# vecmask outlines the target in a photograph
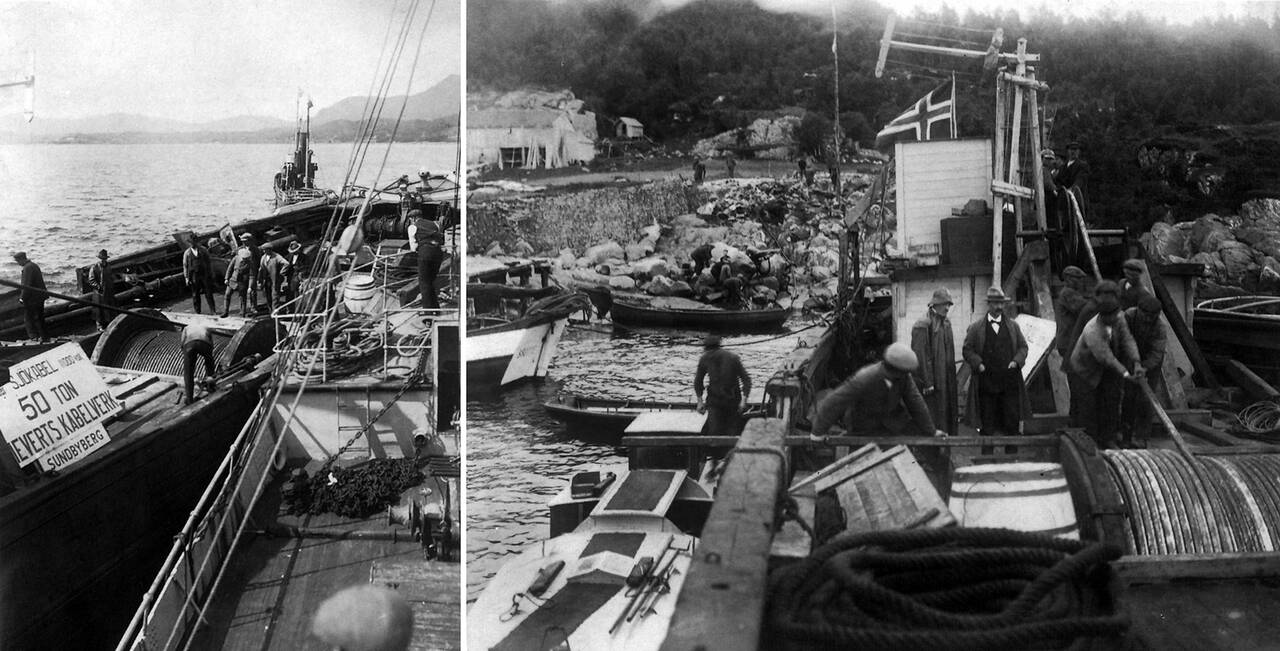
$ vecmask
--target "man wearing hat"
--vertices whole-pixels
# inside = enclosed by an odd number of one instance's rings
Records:
[[[1149,294],[1143,280],[1146,270],[1144,262],[1137,259],[1127,259],[1122,266],[1122,272],[1124,277],[1119,283],[1119,298],[1121,310],[1126,310],[1136,306],[1142,296]]]
[[[46,287],[40,267],[28,258],[26,252],[21,251],[13,253],[13,259],[21,268],[20,282],[24,287],[19,292],[19,301],[24,307],[24,322],[28,336],[31,340],[38,340],[43,343],[48,341],[44,320],[44,302],[47,297],[44,291]]]
[[[253,295],[251,288],[256,282],[256,275],[257,267],[255,263],[248,243],[251,238],[250,234],[244,234],[241,238],[241,245],[234,253],[228,266],[224,281],[226,287],[224,309],[221,316],[226,318],[230,312],[232,296],[238,292],[241,299],[241,315],[247,317],[254,306],[252,302]]]
[[[306,255],[300,242],[294,241],[288,245],[287,265],[285,269],[286,278],[285,289],[285,302],[295,300],[300,294],[300,288],[303,273],[309,270],[310,261]]]
[[[99,261],[89,269],[88,284],[95,294],[95,302],[105,306],[114,306],[114,274],[110,264],[108,251],[104,249],[98,252]],[[103,331],[115,316],[113,311],[101,308],[94,308],[99,331]]]
[[[251,312],[256,313],[258,302],[258,291],[259,273],[263,252],[255,237],[252,233],[244,233],[240,237],[242,247],[247,247],[250,253],[250,260],[251,268],[248,293],[248,301]]]
[[[911,348],[919,360],[919,366],[913,373],[922,395],[936,426],[949,434],[955,434],[958,417],[954,336],[951,323],[946,315],[953,303],[949,290],[942,288],[934,292],[926,315],[914,323],[911,333]]]
[[[1065,268],[1062,273],[1064,285],[1060,290],[1054,306],[1056,323],[1055,346],[1064,362],[1069,358],[1075,343],[1072,337],[1077,320],[1089,300],[1086,296],[1086,288],[1087,276],[1081,268],[1073,265]]]
[[[825,437],[833,426],[842,421],[846,430],[855,435],[884,434],[930,436],[945,433],[937,430],[928,408],[911,374],[920,365],[917,356],[906,344],[895,342],[886,349],[883,360],[863,367],[818,402],[811,432],[813,438]]]
[[[258,277],[268,308],[268,312],[274,312],[276,305],[275,300],[280,293],[288,263],[286,259],[270,245],[265,245],[260,249],[263,253],[258,269]]]
[[[410,230],[411,250],[416,251],[418,266],[418,286],[422,307],[429,309],[438,309],[439,305],[435,284],[444,259],[443,246],[446,239],[436,220],[427,216],[422,210],[414,208],[406,214],[411,224]]]
[[[722,339],[716,335],[707,335],[703,342],[704,352],[698,362],[694,380],[694,388],[698,412],[709,415],[703,430],[705,434],[711,436],[738,436],[742,425],[742,412],[745,408],[751,387],[751,380],[737,355],[721,348]]]
[[[1166,347],[1167,333],[1161,319],[1162,306],[1160,300],[1149,293],[1143,293],[1139,298],[1136,306],[1123,310],[1124,320],[1137,346],[1141,369],[1148,385],[1157,396],[1162,379],[1161,368]],[[1124,387],[1124,397],[1121,409],[1120,438],[1122,447],[1132,447],[1135,436],[1145,441],[1150,425],[1151,409],[1139,387],[1127,383]]]
[[[201,297],[207,299],[211,314],[217,314],[213,288],[214,283],[211,260],[208,250],[201,246],[193,237],[183,255],[183,267],[184,279],[191,293],[195,313],[201,314]],[[215,238],[210,238],[208,246],[215,246],[220,242]]]
[[[1013,436],[1021,433],[1023,420],[1030,412],[1021,370],[1028,356],[1028,344],[1015,320],[1006,316],[1004,309],[1008,300],[1001,288],[992,286],[986,293],[988,311],[968,327],[961,354],[972,370],[966,409],[966,422],[985,436]],[[984,447],[983,452],[988,453],[991,448]]]
[[[1089,171],[1089,165],[1081,157],[1082,148],[1079,142],[1073,141],[1067,147],[1068,158],[1057,178],[1059,186],[1065,189],[1076,188],[1083,194],[1086,189],[1086,182]]]
[[[1078,407],[1077,419],[1101,449],[1116,447],[1123,381],[1135,377],[1141,378],[1144,373],[1136,343],[1120,310],[1118,297],[1110,291],[1094,294],[1099,313],[1087,322],[1073,350],[1070,366],[1077,378],[1073,393],[1079,387],[1080,399],[1074,402]],[[1109,284],[1114,288],[1114,283],[1100,283],[1100,287]]]

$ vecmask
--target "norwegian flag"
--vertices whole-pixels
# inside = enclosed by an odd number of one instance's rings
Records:
[[[955,138],[955,81],[947,81],[917,101],[913,106],[890,122],[877,134],[876,149],[887,150],[899,141],[908,141],[946,139]]]

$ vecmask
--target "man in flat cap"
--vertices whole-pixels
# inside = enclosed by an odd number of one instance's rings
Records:
[[[1072,338],[1077,320],[1089,301],[1086,292],[1087,277],[1084,271],[1076,266],[1067,266],[1062,273],[1064,284],[1055,301],[1055,318],[1056,322],[1055,345],[1064,362],[1069,358],[1075,343]]]
[[[699,360],[694,380],[694,388],[698,412],[709,414],[703,432],[709,436],[738,436],[742,426],[742,413],[746,407],[752,381],[737,355],[721,348],[722,340],[718,335],[707,335],[703,342],[704,352]]]
[[[1058,183],[1063,189],[1076,188],[1083,194],[1086,189],[1086,182],[1089,171],[1089,165],[1081,158],[1082,148],[1079,142],[1073,141],[1068,144],[1067,151],[1068,157],[1057,178]]]
[[[1119,283],[1119,300],[1121,309],[1126,310],[1136,306],[1140,298],[1149,293],[1144,282],[1144,277],[1146,273],[1146,267],[1143,261],[1136,259],[1127,259],[1122,266],[1123,279]]]
[[[911,333],[911,348],[919,360],[919,365],[913,373],[936,427],[950,434],[955,435],[958,418],[958,393],[956,385],[955,347],[952,326],[947,315],[953,303],[950,293],[946,288],[940,288],[934,292],[926,315],[914,323]]]
[[[1141,365],[1137,345],[1120,310],[1118,298],[1113,292],[1096,293],[1098,313],[1087,322],[1071,356],[1070,365],[1077,377],[1076,386],[1080,388],[1077,419],[1100,448],[1114,448],[1117,444],[1121,399],[1124,388],[1123,381],[1134,377],[1141,378],[1145,372]]]
[[[29,338],[43,343],[48,341],[44,318],[44,303],[47,297],[45,293],[46,287],[41,269],[34,261],[30,260],[24,250],[13,253],[13,260],[21,267],[20,282],[24,287],[20,290],[19,299],[24,311],[24,324]]]
[[[1124,320],[1136,344],[1142,370],[1149,388],[1158,396],[1162,377],[1161,371],[1167,340],[1167,331],[1161,320],[1162,305],[1158,299],[1149,293],[1143,293],[1139,298],[1136,306],[1123,310]],[[1150,425],[1152,410],[1139,386],[1126,383],[1124,387],[1124,398],[1121,408],[1120,443],[1122,447],[1133,447],[1135,438],[1145,441]]]
[[[1016,321],[1004,314],[1008,300],[1001,288],[992,286],[986,293],[988,311],[968,327],[961,354],[972,370],[967,402],[966,422],[977,429],[984,436],[1014,436],[1022,433],[1022,419],[1030,412],[1021,370],[1028,356],[1028,344]],[[984,446],[983,453],[990,453],[990,446]]]
[[[917,356],[906,344],[895,342],[887,348],[881,361],[863,367],[818,402],[810,436],[817,438],[826,436],[833,426],[842,421],[846,430],[852,435],[882,435],[887,432],[894,435],[933,436],[946,434],[937,429],[927,406],[911,374],[920,365]]]

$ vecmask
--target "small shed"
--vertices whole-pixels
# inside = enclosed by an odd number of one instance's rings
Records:
[[[634,118],[626,117],[621,117],[616,124],[615,135],[620,138],[642,138],[644,135],[644,129],[643,124]]]

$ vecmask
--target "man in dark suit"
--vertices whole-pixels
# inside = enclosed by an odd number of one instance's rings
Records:
[[[1021,433],[1022,419],[1029,411],[1021,370],[1028,356],[1027,342],[1015,320],[1004,313],[1008,299],[999,287],[991,287],[987,292],[988,312],[968,327],[961,354],[972,369],[966,413],[966,421],[984,436],[1013,436]],[[990,452],[990,447],[983,447],[983,453]]]
[[[13,253],[13,259],[21,268],[20,282],[24,286],[19,295],[19,300],[24,309],[24,322],[28,336],[31,340],[38,340],[43,343],[48,341],[44,318],[44,303],[47,297],[45,293],[46,287],[40,267],[28,258],[26,252],[21,251]]]

